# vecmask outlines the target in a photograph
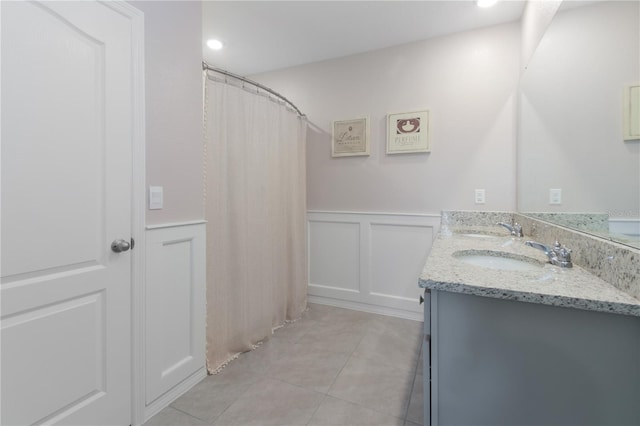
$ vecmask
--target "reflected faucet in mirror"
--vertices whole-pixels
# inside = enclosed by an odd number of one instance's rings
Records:
[[[501,226],[505,228],[509,231],[512,236],[520,237],[524,237],[523,236],[522,226],[517,223],[515,223],[512,225],[508,224],[504,222],[497,222],[496,225]]]

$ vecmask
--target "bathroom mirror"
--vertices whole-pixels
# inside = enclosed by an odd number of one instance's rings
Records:
[[[623,140],[623,104],[625,87],[640,84],[640,1],[579,2],[564,2],[549,26],[522,76],[520,81],[517,161],[518,211],[522,213],[640,248],[640,140]]]

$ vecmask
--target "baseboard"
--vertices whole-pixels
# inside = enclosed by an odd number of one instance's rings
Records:
[[[308,295],[308,302],[342,308],[383,315],[423,322],[423,313],[419,312],[412,312],[405,310],[370,304],[336,299],[312,295]]]
[[[206,369],[204,366],[198,370],[179,384],[177,385],[145,407],[144,418],[145,422],[165,408],[169,406],[173,402],[188,391],[194,386],[204,379],[207,375]]]

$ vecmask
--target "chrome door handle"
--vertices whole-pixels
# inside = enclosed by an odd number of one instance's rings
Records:
[[[127,241],[123,239],[117,239],[112,242],[111,246],[111,250],[116,253],[124,252],[129,250],[131,246],[131,244]]]

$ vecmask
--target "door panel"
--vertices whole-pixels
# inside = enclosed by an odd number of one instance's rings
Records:
[[[17,424],[29,424],[35,419],[43,419],[58,412],[59,408],[78,404],[105,392],[104,337],[104,291],[20,313],[3,320],[2,332],[3,352],[3,365],[12,365],[12,369],[3,369],[3,380],[13,384],[12,388],[3,395],[3,407],[19,406],[23,403],[19,399],[28,394],[32,400],[41,402],[34,405],[31,410],[17,413],[13,420]]]
[[[131,252],[111,253],[111,240],[131,237],[131,199],[133,122],[132,117],[132,29],[130,20],[106,3],[90,2],[2,2],[2,88],[2,207],[1,242],[2,424],[58,423],[93,425],[130,423],[131,383]]]
[[[12,39],[23,41],[21,49],[3,49],[3,79],[9,82],[2,87],[4,97],[10,100],[10,107],[3,108],[3,125],[9,126],[10,139],[5,141],[3,152],[11,161],[3,162],[3,177],[11,181],[3,189],[3,220],[16,225],[3,228],[3,237],[7,242],[18,241],[31,248],[29,257],[19,251],[9,250],[3,252],[3,277],[21,279],[22,275],[72,269],[77,265],[101,264],[105,237],[104,201],[95,195],[104,189],[105,173],[102,157],[105,148],[104,131],[104,46],[77,29],[71,22],[35,4],[25,3],[17,7],[10,3],[2,11],[14,18],[3,20],[3,28]],[[46,69],[33,62],[36,58]],[[58,141],[64,143],[66,149],[61,149]]]

